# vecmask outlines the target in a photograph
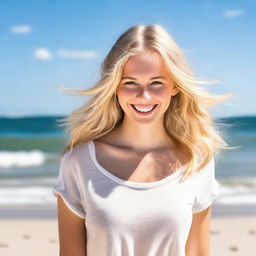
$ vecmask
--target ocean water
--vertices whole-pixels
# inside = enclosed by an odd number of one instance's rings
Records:
[[[0,206],[14,205],[19,206],[28,204],[40,207],[40,205],[55,205],[56,199],[53,195],[52,188],[57,181],[57,177],[59,170],[59,165],[58,158],[66,143],[67,139],[62,128],[58,126],[58,120],[64,116],[44,117],[11,118],[5,117],[0,118]],[[220,184],[220,193],[213,204],[224,205],[244,205],[251,206],[256,205],[256,116],[241,116],[237,117],[224,118],[216,120],[220,129],[223,133],[224,140],[231,146],[239,146],[239,148],[227,151],[222,151],[219,156],[215,161],[216,171],[216,178]]]

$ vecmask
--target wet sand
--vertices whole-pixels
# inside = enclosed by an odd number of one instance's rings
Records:
[[[0,234],[0,256],[13,256],[18,255],[35,256],[33,255],[42,256],[59,256],[58,231],[58,224],[56,215],[56,211],[44,216],[39,216],[40,207],[35,212],[39,213],[30,216],[25,214],[25,210],[18,213],[17,210],[9,219],[7,214],[11,209],[2,212],[2,216],[0,216],[0,225],[1,229]],[[211,256],[256,256],[256,214],[239,215],[227,216],[224,214],[220,217],[216,206],[214,207],[212,212],[211,231]],[[30,214],[33,212],[29,210]]]

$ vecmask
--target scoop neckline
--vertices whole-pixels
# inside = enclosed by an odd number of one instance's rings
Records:
[[[87,145],[88,145],[89,152],[90,156],[98,170],[110,179],[118,184],[134,188],[150,188],[159,186],[167,183],[174,180],[184,169],[185,167],[184,165],[177,169],[176,171],[162,179],[152,182],[135,182],[122,179],[116,176],[107,170],[102,166],[101,166],[96,157],[96,150],[95,145],[93,140],[89,140]]]

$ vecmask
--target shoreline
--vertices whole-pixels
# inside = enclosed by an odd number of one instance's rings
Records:
[[[42,204],[38,205],[34,204],[18,205],[5,205],[1,204],[0,219],[39,219],[57,219],[57,204],[50,204],[44,205]],[[235,204],[236,205],[231,205],[212,204],[212,210],[211,214],[212,218],[235,217],[256,216],[256,205],[247,205],[243,204],[239,205]]]
[[[40,256],[54,256],[59,255],[59,250],[58,223],[57,219],[49,219],[45,218],[37,219],[26,219],[17,217],[15,218],[0,218],[0,224],[1,228],[0,237],[0,256],[20,255],[33,256],[35,255]],[[237,216],[213,217],[211,222],[210,231],[210,245],[211,255],[226,256],[230,256],[234,255],[239,256],[254,256],[256,251],[256,246],[255,242],[256,238],[256,215],[252,216],[245,216],[241,217]]]
[[[1,228],[0,237],[0,256],[16,255],[36,256],[54,256],[59,255],[59,241],[57,211],[57,204],[45,205],[31,205],[1,205],[0,218],[0,224]],[[250,205],[224,205],[212,204],[210,228],[210,247],[211,255],[226,256],[256,256],[256,206]]]

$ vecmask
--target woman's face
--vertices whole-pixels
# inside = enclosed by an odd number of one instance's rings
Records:
[[[116,92],[120,106],[128,117],[138,122],[146,122],[153,121],[162,117],[168,108],[172,97],[178,93],[178,89],[174,85],[173,81],[166,69],[160,54],[156,51],[149,50],[144,53],[129,58],[123,70],[121,79]]]

